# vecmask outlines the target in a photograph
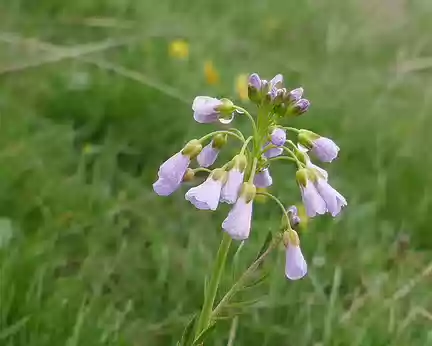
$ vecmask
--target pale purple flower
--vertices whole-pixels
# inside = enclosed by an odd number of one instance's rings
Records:
[[[283,153],[283,148],[277,147],[268,148],[270,144],[271,145],[272,145],[271,142],[269,142],[264,145],[264,148],[266,148],[263,154],[266,158],[270,158],[274,157],[279,156]]]
[[[303,94],[304,90],[302,87],[300,87],[292,90],[288,93],[288,97],[289,101],[294,102],[296,102],[300,100]]]
[[[248,84],[254,88],[255,90],[260,91],[262,85],[261,80],[258,74],[256,73],[252,73],[249,77],[249,79]]]
[[[245,196],[240,196],[229,213],[226,219],[223,221],[222,226],[223,230],[229,234],[233,240],[244,240],[248,238],[250,233],[251,226],[251,222],[253,207],[253,199],[247,202]]]
[[[213,141],[212,141],[207,145],[205,146],[197,157],[198,164],[202,167],[208,167],[212,165],[213,165],[216,160],[219,153],[219,149],[214,147],[213,145]]]
[[[197,186],[190,189],[185,195],[185,199],[191,202],[197,209],[206,210],[216,210],[218,206],[221,193],[222,185],[223,183],[221,179],[215,179],[211,174],[203,183]]]
[[[306,166],[306,167],[312,170],[315,170],[320,176],[326,180],[328,179],[328,172],[320,167],[312,163],[310,159],[308,158],[307,157]]]
[[[311,151],[320,161],[325,162],[332,162],[338,155],[338,153],[340,149],[331,139],[324,137],[320,137],[312,141],[312,147]]]
[[[272,132],[270,136],[271,143],[274,145],[278,146],[282,146],[285,144],[286,140],[286,133],[283,129],[279,128],[275,128]]]
[[[164,180],[169,182],[174,185],[181,183],[185,174],[190,163],[190,157],[187,155],[181,153],[183,152],[178,152],[166,161],[161,165],[158,172],[158,176]]]
[[[159,179],[153,184],[153,188],[156,193],[160,196],[167,196],[171,194],[179,188],[181,184],[181,182],[176,183],[164,178],[159,177]]]
[[[221,100],[214,98],[206,96],[197,96],[193,102],[192,108],[194,112],[194,118],[197,122],[202,123],[210,123],[218,121],[220,114],[217,108],[223,104]]]
[[[300,245],[288,243],[286,250],[286,257],[285,274],[288,279],[293,280],[297,280],[303,278],[307,273],[307,264],[299,246]]]
[[[316,189],[322,198],[325,202],[327,211],[334,217],[338,215],[343,207],[347,205],[347,202],[345,198],[329,184],[328,185],[327,179],[318,178],[315,183]]]
[[[297,114],[299,115],[304,113],[309,109],[310,105],[310,101],[306,99],[300,99],[295,103],[293,107],[296,113]]]
[[[299,225],[301,221],[300,217],[298,215],[298,210],[296,206],[294,204],[287,209],[287,211],[290,221],[290,223],[293,228]]]
[[[256,174],[254,178],[254,185],[258,188],[266,188],[270,186],[271,186],[273,181],[268,168],[266,168]]]
[[[270,80],[269,85],[269,89],[276,89],[276,90],[281,88],[283,83],[283,78],[282,74],[278,74]]]
[[[327,211],[325,202],[321,196],[318,192],[314,184],[308,179],[305,186],[300,184],[301,193],[304,206],[305,206],[306,212],[309,217],[313,217],[319,214],[323,214]]]
[[[244,178],[244,173],[238,168],[235,167],[228,171],[228,177],[226,182],[222,189],[221,196],[221,201],[229,204],[233,204],[237,201],[239,192]]]

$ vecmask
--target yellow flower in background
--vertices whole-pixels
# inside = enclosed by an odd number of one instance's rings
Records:
[[[248,75],[246,74],[240,74],[236,77],[235,84],[235,88],[238,95],[241,100],[244,101],[248,100]]]
[[[219,74],[211,60],[207,60],[204,65],[204,73],[206,81],[209,85],[214,85],[219,83],[220,79],[220,78]]]
[[[189,43],[184,40],[180,39],[178,39],[171,42],[170,41],[169,50],[169,55],[174,58],[179,59],[187,59],[189,55]]]

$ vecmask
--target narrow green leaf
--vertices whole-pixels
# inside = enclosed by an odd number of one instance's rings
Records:
[[[197,316],[195,313],[187,325],[183,333],[181,340],[178,344],[178,346],[187,346],[190,344],[190,340],[192,336],[195,323]]]
[[[216,323],[213,323],[206,329],[200,333],[193,343],[192,346],[196,346],[203,342],[211,333],[215,329]]]

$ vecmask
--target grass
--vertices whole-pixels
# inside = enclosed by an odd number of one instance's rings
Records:
[[[429,154],[432,104],[430,15],[432,8],[428,0],[409,2],[345,1],[188,1],[76,0],[72,2],[15,0],[0,3],[0,340],[1,346],[40,345],[173,345],[191,314],[200,307],[204,276],[208,274],[220,237],[220,227],[227,208],[212,214],[196,212],[178,192],[173,198],[159,198],[150,189],[159,164],[188,140],[211,129],[192,121],[190,105],[195,94],[210,94],[237,99],[233,82],[237,74],[255,71],[267,77],[282,71],[290,87],[303,86],[313,106],[308,114],[295,123],[334,138],[342,149],[340,159],[329,167],[332,183],[347,196],[350,205],[339,219],[315,219],[300,237],[311,269],[307,279],[293,283],[283,277],[283,252],[273,257],[270,279],[258,290],[266,299],[239,320],[234,345],[432,345],[431,240],[432,158]],[[242,251],[241,265],[245,265],[256,253],[268,230],[277,227],[280,216],[276,207],[269,203],[256,206],[252,236]],[[275,171],[275,191],[286,204],[300,200],[291,173],[280,165]],[[168,56],[168,42],[180,37],[190,42],[190,59],[180,62]],[[206,60],[212,60],[222,79],[218,85],[207,85],[202,70]],[[221,323],[209,344],[227,345],[230,321]]]

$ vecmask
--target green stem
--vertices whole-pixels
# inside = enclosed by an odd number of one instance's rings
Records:
[[[298,128],[288,127],[282,127],[283,129],[297,133],[300,133],[301,130],[297,129]]]
[[[248,117],[250,121],[253,128],[254,134],[255,137],[258,133],[257,127],[254,119],[250,113],[245,109],[241,107],[237,106],[235,106],[235,109],[241,112]]]
[[[253,183],[254,175],[255,177],[255,173],[257,166],[258,160],[259,159],[255,158],[253,160],[252,166],[250,171],[249,176],[248,182],[251,183]]]
[[[285,208],[282,203],[278,198],[271,194],[267,192],[259,192],[257,194],[269,197],[270,198],[278,204],[281,209],[286,220],[288,229],[290,229],[291,231],[290,219],[288,214]]]
[[[220,281],[225,265],[226,260],[229,248],[232,240],[228,233],[224,232],[223,237],[218,250],[213,270],[208,288],[205,293],[203,306],[198,322],[195,333],[195,338],[203,331],[207,328],[211,320],[212,311],[215,299]]]
[[[293,162],[297,162],[298,161],[294,159],[294,158],[286,156],[276,156],[278,157],[273,157],[267,160],[270,160],[268,161],[284,160],[288,160]]]
[[[236,133],[226,130],[217,130],[219,131],[214,131],[212,132],[207,134],[199,139],[200,142],[202,142],[218,134],[226,134],[232,136],[236,138],[242,142],[244,142],[244,138],[243,138]]]
[[[263,254],[259,257],[252,263],[224,296],[213,311],[212,318],[216,318],[224,307],[239,290],[243,288],[245,284],[251,275],[261,264],[266,258],[276,247],[280,242],[282,238],[281,234],[273,238],[273,240],[269,246]]]
[[[297,164],[298,168],[302,168],[303,166],[303,165],[299,160],[294,152],[290,149],[288,147],[282,146],[283,149],[294,159]]]
[[[202,167],[197,168],[193,169],[194,174],[195,173],[202,172],[211,173],[212,171],[212,170]]]
[[[245,149],[246,151],[247,146],[249,143],[253,138],[251,135],[250,137],[249,137],[245,140],[240,152],[240,154],[244,154]]]
[[[235,128],[230,128],[227,130],[233,132],[237,133],[244,141],[244,138],[243,133],[239,130]]]

